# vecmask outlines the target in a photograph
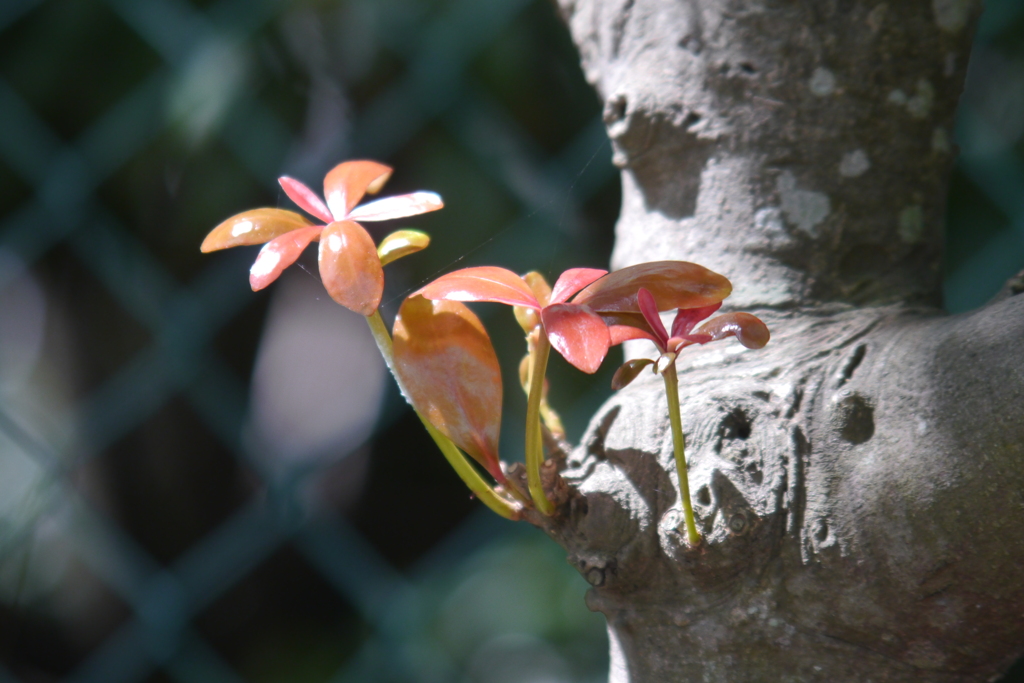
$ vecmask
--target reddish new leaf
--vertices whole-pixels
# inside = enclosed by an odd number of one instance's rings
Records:
[[[656,337],[642,314],[638,312],[612,312],[600,314],[610,331],[613,346],[628,340],[644,338],[656,342]]]
[[[402,218],[438,210],[444,207],[442,199],[437,193],[422,191],[409,194],[388,197],[358,206],[348,213],[348,218],[359,221],[382,221]]]
[[[613,390],[620,390],[632,382],[645,368],[654,364],[655,360],[644,358],[628,361],[619,367],[616,371],[612,379],[611,386]]]
[[[550,295],[550,303],[564,303],[572,296],[608,273],[606,270],[586,268],[574,268],[564,271],[558,278]]]
[[[321,232],[323,226],[312,226],[295,230],[275,238],[263,246],[250,270],[250,284],[253,291],[261,290],[276,280],[285,269],[296,261],[305,249]]]
[[[611,341],[607,326],[599,316],[587,307],[573,304],[553,304],[542,309],[541,314],[546,335],[552,346],[573,366],[589,374],[596,372],[607,353]]]
[[[499,481],[504,481],[498,458],[502,396],[500,367],[489,338],[478,318],[463,303],[442,300],[432,301],[415,295],[404,300],[394,325],[394,348],[395,370],[411,402],[426,419],[480,464]]]
[[[637,339],[647,339],[651,341],[655,341],[654,335],[648,331],[632,325],[612,324],[609,327],[610,338],[612,347],[627,341]]]
[[[576,296],[572,303],[588,305],[598,313],[629,311],[639,311],[636,296],[639,288],[645,288],[653,295],[659,311],[681,308],[692,308],[714,304],[726,298],[731,293],[731,285],[725,277],[696,264],[679,261],[662,261],[640,264],[613,272],[591,284]]]
[[[684,337],[689,334],[697,323],[707,318],[721,308],[721,301],[719,303],[703,307],[688,309],[680,309],[677,313],[672,325],[672,337]]]
[[[726,313],[704,323],[694,331],[694,335],[701,334],[710,335],[712,340],[718,340],[729,336],[735,335],[742,345],[751,349],[759,349],[764,347],[770,339],[770,333],[766,325],[757,317],[745,312]]]
[[[336,302],[364,316],[370,316],[378,307],[383,293],[383,270],[372,237],[358,224],[351,221],[338,221],[325,227],[320,237],[319,266],[321,278],[327,291]]]
[[[278,179],[280,185],[288,197],[300,207],[326,224],[334,220],[329,210],[322,200],[309,187],[297,180],[287,176],[283,176]]]
[[[660,317],[656,302],[652,294],[646,288],[640,288],[637,293],[637,304],[639,309],[650,329],[654,332],[657,342],[661,348],[665,348],[665,343],[668,338],[668,333]]]
[[[443,299],[453,301],[485,301],[503,303],[510,305],[541,308],[530,287],[522,278],[511,271],[499,267],[485,266],[462,269],[444,275],[425,286],[417,293],[428,299],[434,300]]]
[[[243,212],[235,215],[221,223],[208,234],[201,246],[201,251],[205,253],[237,246],[261,244],[290,231],[308,227],[312,223],[300,214],[282,209],[262,208]]]
[[[348,217],[349,212],[358,204],[366,193],[375,194],[390,177],[392,170],[389,166],[368,160],[345,161],[334,167],[326,176],[324,182],[324,193],[327,204],[335,220],[342,220]]]

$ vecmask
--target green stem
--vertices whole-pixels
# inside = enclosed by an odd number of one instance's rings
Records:
[[[674,361],[662,373],[665,384],[673,439],[674,453],[679,480],[680,492],[686,530],[689,544],[694,547],[700,544],[702,538],[696,527],[692,505],[687,473],[687,465],[685,457],[685,438],[681,424],[680,408],[678,392],[678,381]]]
[[[472,465],[458,447],[427,420],[416,408],[412,406],[425,428],[449,463],[467,486],[486,506],[496,513],[506,518],[515,520],[519,518],[519,510],[509,501],[499,495]],[[374,311],[372,315],[366,318],[373,337],[387,366],[407,401],[409,397],[399,377],[395,371],[392,339],[378,311]]]
[[[546,367],[550,352],[550,343],[541,329],[533,349],[530,367],[530,382],[526,420],[525,447],[525,462],[529,491],[537,509],[549,517],[554,511],[554,505],[547,497],[543,489],[541,477],[541,466],[544,461],[540,411]]]

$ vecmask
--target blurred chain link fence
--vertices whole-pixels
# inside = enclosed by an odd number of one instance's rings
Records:
[[[388,273],[387,308],[416,283],[453,263],[492,262],[555,273],[570,265],[601,265],[607,258],[619,192],[596,100],[580,76],[573,50],[547,0],[354,0],[334,3],[294,0],[6,0],[0,7],[0,582],[0,682],[273,681],[597,681],[606,674],[601,619],[582,607],[583,584],[548,540],[476,508],[423,438],[342,313],[322,308],[302,271],[257,296],[246,287],[250,252],[199,257],[198,245],[207,230],[234,211],[284,203],[274,181],[284,172],[312,183],[342,158],[369,157],[395,164],[394,191],[437,189],[449,202],[445,211],[416,221],[436,242],[416,263]],[[953,311],[980,304],[1024,264],[1024,6],[1014,0],[989,0],[956,135],[962,151],[951,197],[948,302]],[[570,426],[578,432],[607,377],[566,390]],[[499,331],[495,343],[508,359],[521,351]],[[502,448],[521,450],[511,420]],[[328,340],[310,351],[308,337]]]

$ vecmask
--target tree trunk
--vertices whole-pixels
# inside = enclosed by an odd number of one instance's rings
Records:
[[[608,617],[613,683],[665,681],[985,681],[1003,671],[1024,649],[1024,322],[1024,296],[1009,296],[969,315],[947,316],[938,308],[943,207],[952,163],[949,135],[968,60],[970,36],[980,7],[972,0],[559,0],[589,78],[601,95],[624,190],[613,266],[670,258],[698,262],[730,277],[736,289],[727,304],[763,317],[774,337],[761,352],[726,344],[688,349],[678,363],[694,503],[706,541],[693,550],[678,531],[681,514],[663,384],[648,373],[602,408],[563,474],[579,491],[547,527],[592,586],[587,604]]]

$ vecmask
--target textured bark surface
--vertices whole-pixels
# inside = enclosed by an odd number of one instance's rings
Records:
[[[730,277],[737,289],[728,304],[760,315],[774,332],[772,342],[760,352],[725,343],[688,350],[678,365],[692,489],[705,543],[691,550],[679,532],[680,508],[661,378],[646,374],[603,407],[563,474],[577,489],[556,520],[543,524],[593,587],[587,603],[607,616],[612,645],[611,681],[985,681],[1003,671],[1024,649],[1024,307],[1024,296],[1008,296],[972,314],[948,317],[938,310],[942,213],[952,158],[948,137],[968,58],[969,36],[980,7],[969,0],[908,0],[886,3],[843,0],[559,0],[589,77],[606,103],[605,117],[624,185],[614,267],[667,258],[699,262]]]

